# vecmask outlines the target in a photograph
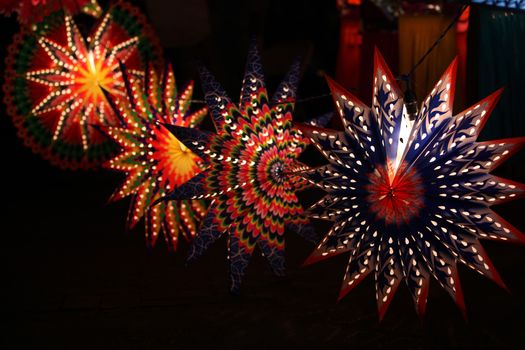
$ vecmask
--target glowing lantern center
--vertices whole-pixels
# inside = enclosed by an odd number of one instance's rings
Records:
[[[183,143],[179,141],[180,151],[184,154],[188,154],[190,151]]]
[[[388,225],[393,224],[400,225],[404,223],[408,224],[411,218],[418,214],[424,204],[423,197],[424,193],[420,177],[414,170],[402,171],[397,172],[400,175],[393,175],[394,171],[392,166],[377,168],[377,169],[369,175],[369,183],[366,187],[369,193],[367,199],[370,205],[370,210],[375,213],[377,219],[382,219]],[[397,170],[405,170],[404,164]]]
[[[162,176],[161,184],[170,184],[170,186],[179,186],[193,177],[199,170],[197,163],[201,159],[196,155],[164,127],[158,124],[153,130],[153,137],[149,140],[150,144],[151,160],[156,163],[155,172]]]
[[[271,176],[274,180],[275,181],[279,183],[284,181],[286,176],[285,171],[285,165],[284,163],[278,160],[272,163],[270,169]]]
[[[87,56],[87,63],[85,67],[79,67],[79,75],[77,81],[81,86],[80,91],[86,94],[86,98],[90,98],[91,102],[95,102],[102,98],[102,88],[111,92],[112,90],[112,83],[115,79],[109,66],[104,65],[104,60],[96,59],[94,53],[90,51]]]

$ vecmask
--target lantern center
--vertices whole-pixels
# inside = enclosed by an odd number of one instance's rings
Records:
[[[277,160],[271,165],[270,169],[270,173],[272,178],[277,182],[283,182],[285,178],[286,174],[285,173],[285,166],[283,162],[279,160]]]
[[[369,183],[366,187],[368,194],[367,199],[371,211],[375,214],[377,219],[382,220],[388,225],[394,224],[399,225],[405,223],[409,223],[412,218],[417,215],[424,205],[424,193],[422,183],[419,175],[414,170],[400,171],[400,167],[394,176],[392,167],[388,166],[386,167],[378,167],[374,172],[369,175]],[[402,170],[405,170],[402,163]]]
[[[88,52],[86,66],[78,68],[79,75],[77,81],[81,85],[80,90],[84,92],[89,99],[93,102],[97,101],[99,98],[103,98],[101,88],[105,89],[111,92],[111,81],[112,83],[111,69],[105,66],[102,60],[97,60],[93,52],[93,51]]]

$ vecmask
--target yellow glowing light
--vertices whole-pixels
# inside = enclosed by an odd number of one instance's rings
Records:
[[[192,175],[195,173],[196,165],[198,157],[179,140],[171,134],[167,137],[169,138],[167,150],[167,165],[169,165],[172,171],[180,174],[185,177],[191,174]]]
[[[85,93],[87,98],[91,100],[91,102],[96,102],[104,97],[103,96],[101,88],[102,88],[111,92],[114,79],[114,74],[111,68],[104,64],[104,60],[98,59],[92,51],[88,51],[87,59],[88,65],[79,67],[77,83],[80,85],[78,92]]]

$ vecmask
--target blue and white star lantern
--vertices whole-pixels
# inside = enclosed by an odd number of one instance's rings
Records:
[[[429,283],[432,276],[451,295],[464,314],[465,308],[456,262],[462,263],[504,287],[503,283],[478,239],[518,242],[525,242],[525,236],[491,210],[490,206],[518,198],[525,193],[525,185],[491,175],[491,171],[524,145],[525,137],[483,142],[475,141],[502,91],[498,90],[472,107],[456,115],[452,114],[456,68],[456,60],[452,63],[423,102],[415,123],[410,121],[406,114],[400,89],[380,54],[375,51],[373,102],[371,109],[328,77],[328,82],[338,111],[344,126],[344,132],[305,126],[301,129],[328,160],[328,164],[303,173],[309,181],[328,193],[310,208],[312,217],[334,221],[333,226],[306,262],[310,263],[343,253],[349,253],[350,257],[340,294],[341,298],[345,295],[371,272],[375,275],[376,295],[380,319],[382,319],[401,281],[405,280],[420,315],[425,313]]]

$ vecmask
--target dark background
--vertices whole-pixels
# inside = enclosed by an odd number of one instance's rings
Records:
[[[469,319],[464,320],[451,299],[436,283],[432,283],[427,314],[423,322],[418,319],[406,289],[401,287],[382,323],[378,322],[372,276],[367,279],[339,303],[336,299],[348,257],[342,256],[305,268],[300,265],[314,248],[292,233],[287,234],[288,279],[276,280],[259,254],[254,255],[245,278],[241,297],[231,297],[227,292],[226,240],[220,239],[198,263],[186,269],[183,263],[188,245],[182,244],[176,254],[168,254],[162,240],[153,251],[146,250],[141,226],[129,233],[124,228],[128,201],[107,205],[106,200],[123,177],[107,171],[72,172],[55,169],[24,147],[4,109],[0,109],[0,136],[2,144],[2,260],[2,289],[3,349],[33,349],[43,346],[59,349],[121,348],[125,349],[248,348],[280,348],[287,346],[310,348],[350,348],[458,349],[473,348],[514,349],[523,348],[525,317],[525,276],[522,267],[525,262],[524,247],[490,242],[484,245],[511,292],[507,293],[486,279],[462,266],[460,270]],[[299,93],[303,97],[326,93],[327,89],[320,72],[334,74],[338,42],[338,13],[333,1],[209,1],[210,34],[200,43],[166,50],[166,55],[174,64],[179,83],[195,77],[195,59],[207,64],[233,98],[238,97],[249,36],[254,32],[259,38],[271,91],[297,53],[306,55],[308,62]],[[518,228],[525,230],[522,200],[494,209]],[[331,109],[330,99],[321,99],[298,104],[297,119],[303,119]],[[1,18],[0,50],[5,57],[7,46],[18,27],[14,19]],[[525,178],[521,163],[498,170],[498,174],[523,182]],[[327,226],[316,222],[320,234],[327,232]],[[203,97],[198,87],[196,99]]]

